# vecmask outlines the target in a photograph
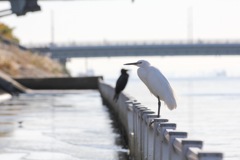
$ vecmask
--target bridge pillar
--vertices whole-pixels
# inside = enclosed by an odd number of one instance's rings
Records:
[[[66,65],[69,60],[68,58],[60,58],[62,59],[57,59],[57,60],[63,67],[66,72],[69,73],[68,69],[67,71],[67,66]]]
[[[58,63],[59,61],[65,68],[66,66],[66,64],[68,60],[64,58],[60,58],[62,59],[58,59]]]
[[[66,64],[68,61],[68,59],[66,58],[61,58],[56,60],[61,64],[63,64],[61,65],[65,68],[63,69],[66,69]]]

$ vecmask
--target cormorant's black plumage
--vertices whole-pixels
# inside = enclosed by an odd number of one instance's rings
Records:
[[[126,69],[121,69],[121,74],[116,83],[115,92],[115,94],[113,98],[115,102],[118,100],[119,95],[121,91],[125,88],[128,81],[128,78],[129,76]]]

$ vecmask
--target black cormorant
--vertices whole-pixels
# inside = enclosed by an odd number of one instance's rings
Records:
[[[113,100],[116,102],[118,99],[120,92],[125,88],[128,81],[128,78],[129,76],[127,72],[129,70],[123,69],[121,69],[121,74],[116,83],[115,92],[115,96],[114,94]]]

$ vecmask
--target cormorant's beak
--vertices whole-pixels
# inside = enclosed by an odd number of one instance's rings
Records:
[[[127,63],[123,65],[138,65],[140,63],[137,62],[133,62],[135,63]]]

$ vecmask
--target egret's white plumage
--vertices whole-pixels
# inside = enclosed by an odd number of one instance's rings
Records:
[[[152,66],[151,66],[149,62],[144,60],[140,60],[134,63],[128,63],[124,65],[135,65],[139,67],[137,71],[139,77],[148,88],[152,94],[160,100],[164,101],[170,110],[174,109],[178,106],[177,105],[173,90],[168,81],[165,77],[156,67]]]

